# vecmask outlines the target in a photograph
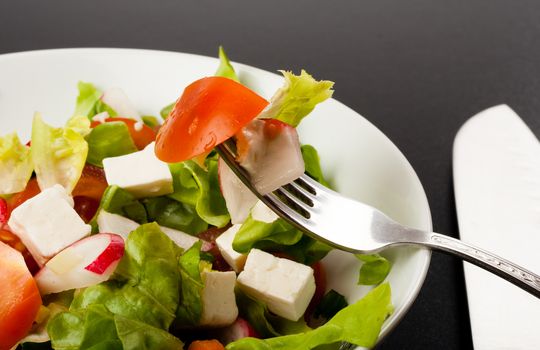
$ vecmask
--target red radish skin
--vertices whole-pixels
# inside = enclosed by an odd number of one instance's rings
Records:
[[[4,224],[8,221],[9,217],[9,212],[7,203],[5,199],[1,198],[0,199],[0,224]]]
[[[124,241],[122,237],[117,235],[112,235],[111,242],[107,247],[92,263],[85,267],[86,270],[96,273],[101,275],[108,269],[112,262],[119,260],[123,257],[124,253]]]
[[[211,228],[198,234],[198,237],[204,242],[201,250],[209,253],[213,255],[214,259],[212,266],[213,269],[219,271],[233,271],[229,264],[225,261],[220,252],[215,241],[217,237],[227,230],[231,226],[227,225],[226,227],[220,228]]]
[[[123,237],[114,234],[100,233],[85,238],[72,244],[60,252],[47,262],[43,268],[36,274],[35,279],[42,295],[53,293],[57,293],[65,290],[88,287],[108,280],[115,270],[123,255],[124,245]]]
[[[238,317],[236,321],[231,325],[223,329],[221,333],[220,341],[226,345],[237,340],[248,337],[261,338],[252,325],[246,320],[240,317]]]

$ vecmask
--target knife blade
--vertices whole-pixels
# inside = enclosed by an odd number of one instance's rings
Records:
[[[453,156],[453,175],[460,239],[482,247],[530,269],[535,272],[540,272],[540,142],[517,114],[508,105],[499,105],[483,111],[469,119],[460,129],[454,141]],[[473,341],[476,350],[491,349],[540,349],[540,301],[519,288],[472,265],[465,263],[464,267]]]

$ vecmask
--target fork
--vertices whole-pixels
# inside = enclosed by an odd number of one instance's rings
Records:
[[[309,236],[338,249],[357,254],[369,254],[378,252],[392,246],[405,245],[414,245],[426,247],[456,256],[480,267],[512,283],[540,299],[540,276],[514,263],[487,251],[456,239],[442,234],[416,229],[399,224],[377,209],[358,201],[347,198],[336,192],[323,186],[305,174],[294,181],[279,188],[271,193],[263,195],[251,184],[248,173],[236,162],[234,141],[228,140],[216,147],[218,153],[237,176],[259,199],[284,220]],[[354,217],[358,235],[350,235],[350,227],[342,227]]]

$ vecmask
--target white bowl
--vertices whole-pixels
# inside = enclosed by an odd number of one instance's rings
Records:
[[[190,54],[132,49],[66,49],[35,51],[0,55],[0,117],[3,134],[16,130],[24,143],[29,138],[33,113],[39,110],[48,122],[60,126],[72,115],[77,92],[77,82],[81,80],[91,82],[102,88],[121,87],[144,115],[157,115],[160,109],[176,99],[187,84],[204,76],[212,76],[218,66],[218,59]],[[431,230],[430,210],[422,185],[408,161],[386,136],[361,116],[336,100],[330,100],[318,106],[312,114],[302,122],[299,132],[302,142],[314,145],[319,151],[325,173],[337,191],[377,207],[398,222],[421,229]],[[396,310],[383,326],[381,337],[387,334],[399,321],[411,305],[417,295],[426,275],[431,256],[429,250],[409,247],[401,247],[388,250],[383,254],[391,260],[393,267],[387,279],[392,287],[392,300]],[[324,260],[328,273],[328,286],[343,294],[352,302],[363,296],[371,288],[357,285],[359,262],[348,254],[335,251]],[[233,63],[241,80],[264,97],[269,98],[282,84],[282,78],[278,75],[245,65]],[[354,218],[350,218],[350,234],[363,234],[355,231]]]

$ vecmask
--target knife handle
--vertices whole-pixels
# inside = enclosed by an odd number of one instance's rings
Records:
[[[430,233],[428,241],[424,243],[433,249],[461,257],[462,259],[491,272],[512,283],[540,299],[540,276],[516,264],[487,251],[451,237],[436,233]]]

